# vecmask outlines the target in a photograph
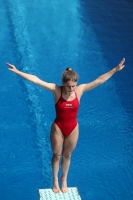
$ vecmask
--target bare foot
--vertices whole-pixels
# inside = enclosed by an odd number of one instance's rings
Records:
[[[60,179],[62,183],[62,188],[61,189],[63,193],[67,193],[68,191],[68,189],[66,179],[65,180],[62,176],[61,179]]]
[[[53,192],[58,193],[60,192],[60,190],[59,186],[58,181],[54,181],[53,188]]]

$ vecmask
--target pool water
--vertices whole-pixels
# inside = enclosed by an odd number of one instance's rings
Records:
[[[116,66],[124,56],[126,59],[125,68],[120,72],[116,74],[104,84],[93,90],[84,94],[81,101],[78,117],[80,129],[80,135],[77,147],[73,153],[68,179],[68,186],[73,187],[77,186],[82,200],[133,200],[133,194],[133,114],[132,110],[133,106],[133,81],[132,77],[133,71],[133,63],[132,59],[133,45],[133,31],[132,27],[133,21],[133,3],[130,1],[122,0],[121,2],[100,0],[91,1],[83,0],[53,1],[43,0],[39,1],[1,0],[0,7],[0,22],[1,26],[0,37],[1,76],[0,81],[1,85],[0,112],[0,153],[0,200],[8,200],[12,199],[17,200],[39,199],[37,191],[40,188],[52,188],[51,158],[52,154],[49,139],[50,126],[55,117],[54,104],[53,97],[50,92],[43,89],[26,81],[7,70],[6,61],[16,65],[19,70],[36,75],[42,79],[49,82],[54,82],[61,85],[61,74],[66,67],[71,66],[80,76],[79,83],[86,83],[91,81]]]

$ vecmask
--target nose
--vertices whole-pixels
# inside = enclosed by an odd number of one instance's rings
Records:
[[[69,87],[72,91],[73,87],[73,86],[69,86]]]

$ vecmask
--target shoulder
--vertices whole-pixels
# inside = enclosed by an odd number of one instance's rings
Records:
[[[86,84],[81,84],[77,86],[76,87],[76,91],[80,93],[83,93],[84,91],[84,87],[85,89]]]
[[[56,85],[55,86],[55,93],[58,93],[56,94],[61,93],[62,86]]]
[[[102,83],[100,81],[98,78],[96,79],[95,80],[85,84],[80,84],[82,85],[77,86],[77,90],[80,94],[84,94],[82,93],[89,91],[93,89]]]
[[[75,91],[77,95],[78,99],[80,99],[83,93],[84,89],[84,84],[82,84],[77,86],[76,85]]]
[[[59,98],[61,94],[61,90],[62,86],[55,85],[55,91],[54,89],[53,94],[56,100],[57,99]]]

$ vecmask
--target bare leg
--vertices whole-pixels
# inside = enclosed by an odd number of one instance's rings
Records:
[[[67,177],[70,164],[70,160],[72,151],[75,149],[77,143],[78,137],[78,132],[79,134],[78,128],[78,124],[76,127],[68,137],[64,139],[64,148],[62,156],[63,156],[62,165],[62,175],[61,179],[62,185],[62,189],[61,187],[62,192],[66,193],[68,191],[67,184]]]
[[[54,123],[53,124],[51,130],[51,134],[50,136],[52,149],[53,153],[52,162],[53,180],[53,190],[55,193],[59,193],[60,191],[58,180],[58,174],[60,162],[60,157],[62,153],[62,149],[63,141],[64,140],[60,132]]]
[[[68,154],[64,155],[63,157],[62,168],[62,175],[61,179],[62,185],[62,189],[61,189],[63,193],[64,193],[68,192],[67,183],[67,177],[70,164],[70,160],[71,154],[66,155]]]
[[[53,178],[53,190],[55,193],[59,193],[60,191],[58,180],[58,173],[59,169],[60,155],[59,156],[57,155],[53,155],[52,160],[52,164]]]

